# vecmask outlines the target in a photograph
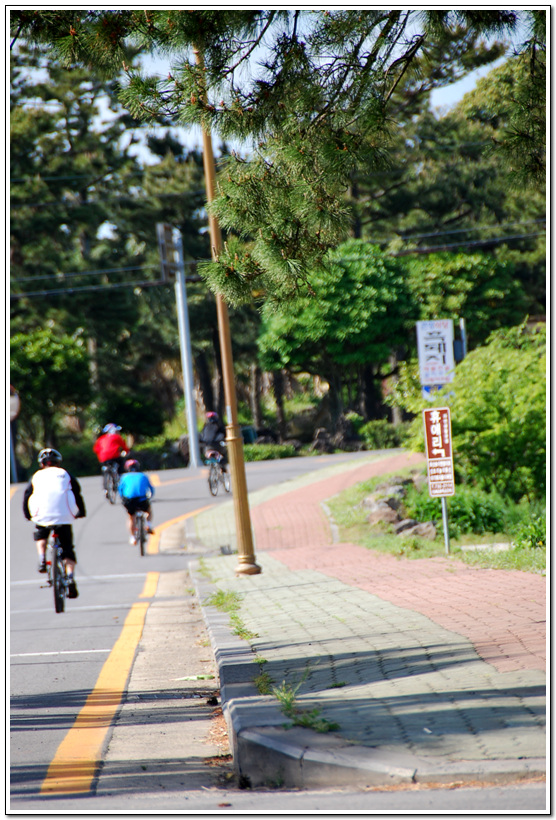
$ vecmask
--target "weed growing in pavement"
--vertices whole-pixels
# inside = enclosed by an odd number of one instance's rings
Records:
[[[221,611],[230,613],[237,612],[240,606],[241,597],[237,592],[218,590],[205,599],[205,605],[213,606]]]
[[[209,606],[213,606],[221,611],[229,613],[233,634],[247,641],[259,636],[247,628],[238,614],[240,609],[241,597],[237,592],[219,590],[205,599],[204,604]]]
[[[263,671],[256,675],[253,681],[257,689],[261,695],[265,695],[272,694],[273,680],[267,672]]]
[[[272,693],[272,686],[274,682],[268,673],[262,669],[268,660],[256,654],[254,660],[259,666],[260,670],[253,680],[254,684],[261,695],[267,695]]]
[[[200,574],[208,580],[213,580],[212,574],[204,562],[203,558],[198,558],[198,570]]]
[[[309,675],[310,671],[308,664],[301,678],[295,685],[289,684],[284,680],[281,685],[272,687],[271,693],[276,697],[280,704],[280,708],[284,715],[293,722],[289,726],[294,725],[312,729],[320,733],[324,733],[337,730],[340,728],[339,724],[330,721],[320,716],[321,710],[318,706],[310,710],[302,709],[298,708],[296,704],[297,694],[301,686]]]

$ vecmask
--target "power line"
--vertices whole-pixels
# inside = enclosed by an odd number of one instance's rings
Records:
[[[101,275],[109,273],[117,273],[129,271],[140,271],[152,269],[158,269],[159,265],[151,265],[135,266],[129,267],[100,269],[77,272],[71,272],[59,274],[46,274],[37,276],[16,278],[11,280],[15,283],[30,281],[35,281],[52,279],[69,278],[85,276]],[[183,265],[194,266],[198,264],[198,260],[184,260]]]
[[[83,286],[76,288],[53,289],[24,293],[11,294],[10,298],[11,300],[51,296],[66,294],[77,294],[81,293],[130,287],[137,288],[146,288],[160,286],[165,286],[173,284],[172,282],[160,280],[145,280],[145,281],[114,283],[106,285],[99,285]],[[195,276],[190,276],[185,278],[186,282],[196,282],[201,281],[201,277]]]
[[[413,254],[428,254],[456,248],[469,247],[480,245],[488,245],[494,243],[498,243],[516,239],[522,239],[539,236],[545,236],[547,232],[537,232],[531,233],[473,241],[462,243],[458,243],[420,248],[409,249],[393,253],[392,256],[397,257]]]
[[[127,287],[151,287],[172,284],[161,280],[148,280],[140,282],[126,282],[103,285],[81,286],[76,288],[53,289],[24,293],[11,294],[11,299],[33,298],[65,294],[74,294]],[[469,242],[410,249],[390,254],[394,257],[399,257],[414,254],[426,255],[456,248],[470,247],[502,242],[510,240],[527,238],[546,235],[544,231],[524,234],[473,241]],[[186,282],[202,282],[201,276],[191,275],[186,278]],[[367,257],[357,257],[363,261]],[[197,264],[195,261],[185,264]]]
[[[105,197],[99,200],[87,200],[87,202],[80,202],[65,200],[53,200],[46,202],[36,202],[32,203],[26,202],[18,205],[10,206],[10,210],[15,212],[28,208],[42,208],[60,205],[69,208],[80,208],[113,202],[128,202],[131,204],[137,204],[147,200],[151,200],[156,198],[185,197],[186,195],[190,197],[200,196],[206,193],[199,189],[198,191],[188,192],[153,193],[137,197],[129,195]]]
[[[36,281],[52,279],[65,279],[83,276],[91,276],[132,271],[138,271],[150,269],[156,269],[157,265],[137,266],[118,268],[111,268],[87,271],[56,274],[46,274],[37,276],[14,278],[13,282],[18,282]]]

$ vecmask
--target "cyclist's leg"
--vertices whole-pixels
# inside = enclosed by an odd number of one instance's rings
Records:
[[[146,532],[149,534],[153,534],[154,532],[151,526],[152,514],[152,507],[150,501],[146,499],[143,503],[141,508],[145,511],[146,515]]]
[[[124,498],[122,501],[127,513],[127,524],[126,524],[129,534],[129,541],[131,545],[135,545],[136,541],[134,533],[134,516],[137,506],[135,499],[131,499]]]
[[[77,560],[75,553],[73,542],[73,533],[71,524],[57,526],[57,530],[62,551],[62,556],[68,583],[68,597],[73,598],[78,597],[78,592],[74,577],[74,571]]]
[[[33,536],[36,543],[39,562],[38,572],[42,573],[46,573],[46,550],[48,535],[50,531],[48,527],[44,527],[37,525]]]
[[[222,457],[220,461],[220,466],[225,474],[227,471],[227,466],[228,462],[226,446],[220,442],[218,445],[218,450]]]
[[[62,549],[62,556],[67,575],[73,574],[77,560],[75,553],[73,541],[73,535],[72,526],[68,523],[63,525],[58,525],[56,529]]]

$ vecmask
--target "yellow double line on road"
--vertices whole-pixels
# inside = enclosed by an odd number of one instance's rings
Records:
[[[133,604],[123,626],[122,631],[101,671],[94,688],[79,713],[73,725],[58,748],[41,786],[40,794],[80,794],[89,793],[105,747],[107,736],[121,701],[142,633],[150,601]],[[205,507],[161,524],[149,541],[148,553],[157,553],[160,537],[160,532],[172,525],[203,511]],[[160,573],[149,571],[140,598],[154,598]]]
[[[103,667],[95,686],[78,715],[73,726],[59,746],[41,787],[41,794],[73,794],[89,792],[101,757],[106,736],[121,700],[142,632],[149,602],[141,602],[133,605],[124,623],[121,634]],[[142,595],[148,590],[154,594],[160,573],[149,573]]]

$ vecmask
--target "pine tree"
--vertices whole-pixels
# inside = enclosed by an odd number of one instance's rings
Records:
[[[120,97],[135,118],[201,124],[225,138],[247,141],[251,157],[231,157],[224,167],[214,210],[224,228],[233,233],[218,261],[204,268],[209,286],[235,304],[251,300],[254,289],[269,299],[282,300],[311,289],[310,278],[329,250],[345,237],[351,221],[343,194],[363,156],[378,169],[387,155],[392,99],[422,57],[433,54],[435,44],[446,41],[446,33],[460,27],[459,37],[463,42],[467,32],[486,35],[514,29],[530,12],[506,10],[345,10],[227,10],[12,11],[12,34],[49,43],[68,65],[78,61],[110,73],[128,65],[128,82]],[[142,76],[131,67],[129,57],[131,44],[170,55],[173,60],[168,77]],[[457,67],[465,67],[465,57],[460,55]],[[202,63],[191,53],[198,48]]]

